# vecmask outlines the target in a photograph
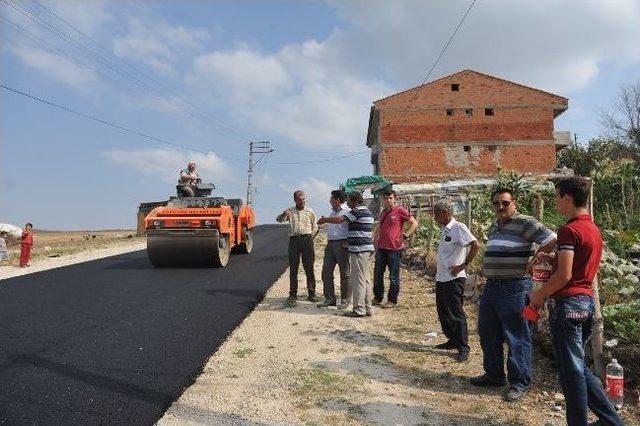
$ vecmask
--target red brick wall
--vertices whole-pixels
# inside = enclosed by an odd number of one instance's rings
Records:
[[[457,144],[449,147],[413,147],[409,148],[393,147],[386,147],[380,157],[381,170],[382,174],[397,183],[411,182],[439,181],[475,177],[483,177],[494,176],[498,169],[540,174],[551,173],[556,165],[556,151],[554,145],[508,146],[503,145],[485,146],[470,145],[470,151],[464,151],[464,144]]]
[[[379,137],[382,153],[379,157],[380,172],[396,182],[416,182],[487,176],[494,176],[498,169],[513,170],[522,173],[551,173],[556,166],[556,153],[553,137],[554,110],[566,108],[567,101],[562,97],[531,89],[509,82],[469,71],[465,71],[408,92],[399,94],[375,103],[375,108],[380,111]],[[458,93],[450,91],[452,82],[460,85]],[[494,115],[485,115],[485,108],[493,108]],[[464,111],[468,108],[474,109],[470,117]],[[447,109],[453,109],[453,116],[446,115]],[[471,147],[468,152],[464,152],[464,146]]]
[[[446,115],[446,109],[417,111],[411,112],[400,110],[381,110],[380,135],[383,143],[408,142],[428,142],[487,141],[534,140],[553,140],[553,117],[552,110],[539,108],[494,108],[494,116],[485,116],[485,108],[475,107],[471,117],[466,115],[464,109],[454,109],[454,113],[451,117]]]

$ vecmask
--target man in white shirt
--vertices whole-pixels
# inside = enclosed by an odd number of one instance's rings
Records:
[[[462,362],[467,360],[469,356],[468,333],[466,317],[463,307],[463,297],[466,278],[465,268],[473,259],[479,250],[479,244],[466,225],[455,220],[451,203],[446,200],[440,200],[435,203],[433,211],[436,222],[441,226],[441,238],[439,242],[437,256],[436,289],[436,302],[438,315],[444,335],[448,338],[447,342],[437,345],[437,349],[458,349],[457,361]]]
[[[335,266],[338,265],[340,274],[340,294],[341,302],[338,309],[344,309],[349,305],[351,297],[351,289],[349,280],[350,270],[347,239],[348,227],[348,223],[344,222],[339,224],[327,223],[327,243],[325,247],[322,274],[324,301],[317,307],[337,306],[337,301],[334,283],[334,274]],[[332,208],[330,216],[344,216],[350,211],[346,203],[346,194],[341,190],[333,190],[329,201]]]

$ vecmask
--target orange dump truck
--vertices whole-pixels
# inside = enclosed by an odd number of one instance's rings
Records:
[[[251,253],[253,246],[252,230],[255,225],[255,214],[250,206],[243,205],[242,200],[209,196],[213,188],[212,184],[200,184],[196,189],[196,197],[171,197],[165,206],[155,207],[144,219],[147,236],[147,251],[150,262],[155,266],[201,266],[224,267],[228,262],[231,253]]]

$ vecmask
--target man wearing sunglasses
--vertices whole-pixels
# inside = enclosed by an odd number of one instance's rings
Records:
[[[531,337],[528,323],[522,316],[522,311],[526,304],[527,292],[531,290],[532,284],[531,279],[528,275],[528,267],[536,248],[542,252],[551,252],[555,247],[557,235],[534,218],[518,213],[512,189],[501,188],[494,191],[491,197],[496,219],[489,229],[488,240],[483,261],[483,271],[487,280],[480,301],[478,323],[478,329],[483,355],[484,374],[471,380],[475,386],[503,386],[507,380],[509,385],[504,395],[505,401],[515,401],[524,395],[530,386],[532,351]],[[503,345],[505,341],[508,346],[507,373],[505,378]]]

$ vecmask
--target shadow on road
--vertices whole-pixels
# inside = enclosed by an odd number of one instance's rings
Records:
[[[79,380],[93,386],[103,388],[141,400],[156,404],[167,405],[171,403],[173,399],[172,395],[162,392],[156,391],[150,388],[140,386],[121,380],[101,375],[61,363],[56,362],[30,354],[13,354],[8,357],[9,361],[15,364],[33,366],[44,370],[48,370],[64,376]]]

